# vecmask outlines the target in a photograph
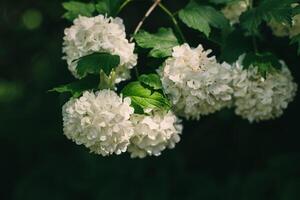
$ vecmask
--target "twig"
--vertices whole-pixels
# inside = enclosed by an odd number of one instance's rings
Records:
[[[134,38],[134,37],[136,34],[140,29],[147,17],[150,15],[160,2],[162,0],[155,0],[151,7],[148,9],[144,16],[135,29],[133,34],[131,38],[130,37],[130,42],[132,42]]]
[[[180,28],[176,19],[172,13],[161,3],[159,3],[159,7],[170,17],[173,23],[176,30],[180,37],[182,43],[185,43],[186,41],[186,40]]]

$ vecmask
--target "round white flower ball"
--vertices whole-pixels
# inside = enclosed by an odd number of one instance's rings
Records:
[[[157,156],[161,155],[161,152],[167,148],[174,148],[176,143],[180,142],[180,135],[183,129],[179,119],[170,111],[169,112],[159,111],[151,112],[147,115],[142,115],[134,114],[131,118],[131,120],[134,125],[134,134],[131,139],[131,143],[128,148],[128,152],[130,153],[132,158],[138,157],[143,158],[148,155],[152,155]]]
[[[133,127],[129,117],[133,114],[134,110],[130,105],[131,102],[129,98],[121,99],[114,91],[108,90],[102,90],[96,93],[86,91],[79,99],[72,99],[65,104],[62,111],[63,117],[64,133],[67,137],[75,142],[79,145],[83,144],[93,152],[105,156],[115,153],[116,155],[126,151],[129,144],[130,137],[133,135]]]
[[[231,104],[233,89],[229,86],[232,80],[231,75],[231,66],[224,64],[218,64],[215,57],[209,57],[211,50],[205,51],[201,45],[196,48],[190,48],[188,44],[184,44],[180,46],[174,47],[172,57],[167,59],[163,67],[159,72],[165,92],[170,99],[174,107],[175,112],[179,115],[186,118],[199,119],[201,115],[207,115]]]
[[[102,15],[99,15],[95,17],[88,17],[80,16],[74,20],[74,24],[69,28],[65,28],[65,33],[63,45],[63,53],[65,53],[64,59],[67,61],[69,70],[71,71],[74,76],[78,78],[77,72],[76,71],[77,61],[79,58],[96,52],[107,53],[120,56],[120,65],[116,69],[116,78],[115,82],[118,83],[129,78],[130,78],[130,69],[137,64],[137,56],[134,52],[134,48],[135,44],[129,42],[126,38],[125,28],[123,22],[121,18],[114,18],[110,17],[108,18]]]
[[[243,12],[245,12],[248,8],[250,4],[249,5],[249,0],[238,0],[240,1],[236,1],[228,3],[225,7],[221,10],[225,17],[229,20],[231,24],[234,24],[239,22],[239,18]]]
[[[251,66],[247,69],[243,69],[242,63],[243,55],[233,66],[233,77],[234,99],[235,110],[236,114],[242,117],[242,118],[247,119],[251,122],[257,121],[267,120],[279,117],[283,114],[283,110],[287,108],[288,104],[293,100],[296,94],[297,88],[297,84],[293,80],[293,78],[287,66],[282,62],[282,67],[280,70],[274,69],[266,74],[266,78],[262,77],[260,73],[258,72],[258,68],[254,66]]]

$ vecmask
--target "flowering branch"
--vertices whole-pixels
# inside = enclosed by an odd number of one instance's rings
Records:
[[[217,112],[224,108],[232,107],[237,115],[251,122],[258,122],[276,118],[282,115],[284,110],[296,96],[297,86],[287,66],[273,54],[268,52],[257,54],[258,41],[255,34],[262,23],[272,23],[267,18],[273,18],[284,24],[294,12],[288,0],[284,3],[277,0],[265,0],[253,7],[253,0],[245,0],[236,4],[229,4],[220,11],[209,4],[205,5],[192,1],[184,8],[174,13],[162,4],[162,0],[151,0],[151,4],[132,34],[129,42],[127,38],[125,26],[120,18],[114,18],[117,4],[121,7],[116,11],[121,12],[128,4],[138,0],[122,0],[121,6],[119,0],[111,0],[98,3],[84,3],[72,1],[63,4],[67,11],[64,16],[74,22],[71,26],[65,29],[63,40],[63,56],[71,73],[80,80],[57,87],[51,90],[60,93],[70,93],[74,96],[62,107],[64,134],[78,144],[83,144],[92,152],[104,156],[129,152],[132,157],[159,156],[165,148],[174,148],[179,141],[183,126],[177,115],[187,119],[199,119],[203,116]],[[221,40],[222,60],[234,63],[230,64],[225,62],[221,63],[212,54],[212,50],[206,49],[200,44],[196,47],[192,47],[187,43],[177,20],[181,20],[186,26],[200,32],[205,41],[210,39],[211,29],[216,28],[225,33],[230,29],[227,17],[231,24],[239,23],[243,29],[231,25],[230,34],[222,34],[212,41],[216,43]],[[170,18],[174,26],[174,31],[170,28],[159,28],[157,33],[150,33],[140,30],[144,22],[156,7],[160,7],[165,16]],[[135,45],[150,51],[147,55],[162,62],[158,72],[153,69],[152,73],[139,75],[137,66],[141,64],[135,51]],[[248,40],[244,41],[237,34],[240,30],[243,38],[244,31],[252,32],[253,51],[240,55],[244,47],[248,47]],[[121,91],[117,92],[116,84],[130,79],[131,68],[135,70],[137,79],[126,84]],[[240,16],[248,9],[252,9],[250,13]],[[278,9],[286,11],[278,13]],[[136,44],[130,43],[135,39]],[[236,46],[235,42],[242,42]]]

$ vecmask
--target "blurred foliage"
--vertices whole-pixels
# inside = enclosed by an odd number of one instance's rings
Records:
[[[33,10],[32,9],[30,10],[25,11],[22,17],[23,22],[24,26],[28,29],[35,29],[39,27],[42,22],[42,16],[40,12],[41,11]]]
[[[184,122],[185,128],[181,141],[174,150],[166,150],[161,157],[152,157],[141,160],[130,159],[128,155],[105,158],[90,154],[84,147],[78,146],[66,139],[62,132],[61,106],[67,97],[61,95],[58,101],[57,95],[45,92],[59,83],[63,84],[73,80],[62,58],[61,47],[64,28],[70,24],[62,19],[63,9],[59,0],[46,1],[24,0],[14,1],[0,0],[0,123],[1,127],[0,140],[1,163],[0,168],[1,186],[0,199],[27,200],[110,199],[133,199],[144,200],[175,199],[234,200],[300,200],[300,164],[299,129],[299,95],[289,106],[282,118],[258,124],[251,124],[235,116],[232,110],[225,110],[197,121]],[[261,42],[259,48],[266,51],[272,51],[280,58],[286,60],[298,84],[300,79],[299,58],[296,54],[296,46],[290,46],[287,38],[272,37],[270,29],[262,30],[266,42]],[[132,33],[137,23],[151,3],[140,1],[129,5],[121,14],[125,21],[128,33]],[[170,22],[160,10],[155,10],[150,20],[146,20],[143,29],[152,33],[156,32],[158,26],[171,27]],[[195,46],[200,42],[207,48],[212,48],[220,57],[221,49],[214,41],[206,41],[197,31],[184,29],[184,34],[188,35],[191,46]],[[142,55],[139,59],[139,65],[146,73],[159,66],[160,60],[152,60],[151,66],[145,65],[148,53],[141,51]],[[164,0],[172,11],[177,11],[188,3],[184,0],[180,1]],[[229,45],[235,41],[227,41]],[[212,29],[211,36],[215,34]]]

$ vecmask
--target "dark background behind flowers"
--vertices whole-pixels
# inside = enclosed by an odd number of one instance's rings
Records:
[[[257,124],[251,124],[235,116],[232,110],[226,110],[203,118],[199,121],[184,122],[185,127],[181,142],[172,150],[167,150],[159,157],[149,157],[145,159],[130,159],[128,155],[104,157],[91,154],[82,146],[77,146],[62,134],[61,104],[65,101],[65,97],[45,92],[53,87],[74,80],[68,71],[65,62],[61,60],[61,47],[64,28],[71,24],[61,18],[63,11],[60,0],[43,1],[29,0],[1,0],[0,5],[0,156],[0,199],[27,200],[109,199],[152,200],[164,199],[243,200],[300,200],[300,190],[299,99],[299,94],[281,118]],[[300,82],[299,57],[296,56],[296,46],[289,46],[287,38],[280,39],[272,36],[270,30],[266,29],[263,34],[267,40],[259,45],[261,49],[271,50],[280,58],[287,62],[297,82]],[[121,13],[127,28],[127,33],[131,33],[151,2],[140,1],[129,6]],[[149,31],[155,31],[159,26],[171,27],[169,19],[157,9],[146,22],[143,28]],[[203,43],[206,48],[211,48],[217,53],[221,51],[217,45],[203,40],[198,33],[183,29],[192,46]],[[176,1],[166,0],[165,4],[174,12],[185,5],[186,1]],[[141,71],[150,71],[155,65],[144,65],[145,58],[141,58],[139,67]]]

